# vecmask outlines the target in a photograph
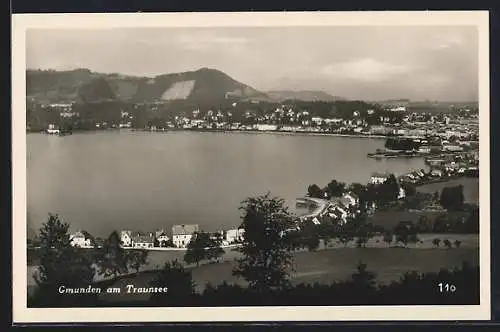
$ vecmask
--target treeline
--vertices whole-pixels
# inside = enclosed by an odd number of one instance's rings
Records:
[[[328,305],[383,304],[477,304],[479,281],[477,268],[465,265],[460,269],[432,274],[407,273],[400,280],[385,286],[376,284],[375,275],[361,261],[351,280],[323,285],[292,284],[293,252],[297,247],[293,234],[287,231],[294,226],[294,216],[290,214],[281,198],[272,197],[268,194],[247,199],[239,206],[243,212],[241,228],[245,230],[241,246],[235,249],[241,254],[236,259],[232,274],[242,280],[244,285],[230,285],[223,282],[219,285],[208,285],[203,292],[197,294],[191,273],[179,261],[167,262],[161,270],[155,272],[151,283],[137,287],[168,287],[168,293],[154,293],[147,303],[122,303],[118,305],[183,306],[258,305]],[[103,246],[92,255],[85,254],[84,250],[72,247],[68,241],[68,225],[60,221],[57,216],[51,216],[40,230],[41,251],[39,269],[35,276],[37,287],[28,299],[28,307],[116,306],[118,303],[104,304],[98,294],[60,294],[59,288],[62,284],[67,288],[86,288],[90,285],[103,288],[113,286],[120,276],[132,269],[137,273],[145,258],[141,251],[129,251],[121,248],[116,232],[112,233]],[[413,241],[415,232],[403,224],[398,231],[397,241]],[[442,294],[438,288],[437,281],[455,285],[457,291],[452,294]],[[94,282],[95,272],[111,278],[103,282]],[[211,257],[210,248],[200,246],[196,249]],[[139,273],[137,283],[141,281]]]

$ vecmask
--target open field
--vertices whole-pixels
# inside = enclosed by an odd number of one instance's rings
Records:
[[[479,178],[474,178],[462,177],[464,178],[449,180],[451,181],[433,183],[420,186],[417,187],[417,191],[425,193],[435,193],[436,191],[441,192],[443,188],[455,186],[460,185],[464,185],[464,199],[465,203],[479,204]]]
[[[451,268],[460,264],[464,260],[478,265],[479,257],[479,236],[475,234],[420,234],[419,238],[423,243],[409,244],[407,248],[390,247],[382,241],[382,237],[375,237],[369,240],[366,248],[356,248],[354,242],[350,242],[346,247],[335,240],[330,241],[327,248],[322,242],[317,252],[299,251],[294,253],[295,269],[293,280],[297,283],[329,282],[347,278],[355,271],[357,263],[361,261],[367,264],[369,269],[377,273],[378,282],[385,282],[399,278],[403,273],[412,270],[421,272],[436,271],[442,267]],[[225,253],[220,259],[220,263],[213,263],[201,262],[199,267],[190,266],[198,291],[202,290],[206,283],[218,284],[225,280],[229,283],[242,281],[232,276],[231,271],[234,265],[234,259],[240,256],[238,252],[226,249]],[[128,284],[141,285],[146,285],[155,277],[155,272],[145,272],[162,268],[166,262],[177,259],[182,263],[185,251],[149,251],[147,265],[142,268],[139,276],[125,276],[117,279],[112,287],[123,287]],[[434,238],[448,239],[452,242],[456,240],[462,241],[460,248],[445,249],[442,244],[438,249],[431,244]],[[36,270],[36,266],[28,266],[28,289],[30,293],[35,284],[33,274]],[[121,295],[120,299],[127,300],[127,295]]]
[[[302,283],[328,283],[349,278],[356,269],[357,264],[361,261],[367,265],[369,270],[375,272],[378,283],[386,283],[398,279],[406,272],[412,271],[423,272],[436,272],[443,268],[451,268],[459,266],[465,261],[478,266],[479,258],[479,250],[471,248],[448,249],[423,249],[419,250],[403,248],[343,248],[332,250],[323,250],[315,252],[298,252],[294,254],[294,271],[291,276],[293,284]],[[243,280],[237,278],[232,275],[232,268],[236,265],[231,260],[216,264],[206,264],[191,268],[197,291],[202,291],[207,282],[215,285],[223,282],[245,284]],[[155,276],[154,271],[118,279],[112,286],[124,288],[128,284],[133,284],[137,287],[147,286]],[[123,294],[119,296],[102,294],[102,299],[107,301],[130,300],[132,295]],[[143,300],[147,299],[148,295],[143,293]],[[133,299],[138,299],[136,294]]]

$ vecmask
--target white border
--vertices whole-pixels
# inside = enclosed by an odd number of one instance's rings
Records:
[[[12,97],[13,228],[13,323],[100,322],[172,322],[297,321],[419,320],[490,320],[490,260],[489,123],[489,17],[487,11],[385,12],[277,12],[257,13],[253,12],[237,13],[151,13],[51,14],[17,14],[12,16]],[[55,29],[85,29],[129,27],[186,27],[329,26],[360,26],[443,26],[468,25],[477,26],[479,34],[479,97],[480,119],[480,253],[480,305],[464,306],[403,306],[283,307],[147,308],[77,308],[49,309],[27,308],[26,199],[26,126],[25,37],[26,29],[34,28]]]

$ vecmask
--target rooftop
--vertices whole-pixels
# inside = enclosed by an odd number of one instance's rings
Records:
[[[188,225],[174,225],[172,228],[172,235],[191,235],[198,231],[199,229],[198,225],[196,224],[190,224]]]

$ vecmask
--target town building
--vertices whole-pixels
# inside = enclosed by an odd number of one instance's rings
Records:
[[[162,229],[155,231],[155,237],[156,241],[155,241],[159,247],[164,247],[170,239],[170,238],[167,233],[167,232]]]
[[[91,248],[95,247],[93,242],[92,237],[89,233],[85,231],[80,230],[70,235],[70,245],[74,247],[83,248]]]
[[[122,230],[120,233],[120,237],[121,245],[124,247],[131,247],[132,245],[132,231],[128,230]]]
[[[150,248],[154,247],[155,237],[151,234],[144,235],[140,234],[136,234],[132,236],[132,247],[135,248]]]
[[[174,225],[172,228],[172,239],[173,243],[176,247],[183,248],[187,247],[188,244],[195,233],[199,231],[199,228],[197,224],[190,224],[186,225],[182,224],[184,225]]]
[[[60,134],[60,129],[54,124],[49,124],[47,130],[46,129],[47,134]]]
[[[374,172],[371,176],[369,182],[369,184],[381,184],[383,183],[389,178],[390,174],[386,173],[382,173]]]
[[[243,240],[243,236],[245,231],[244,229],[231,229],[226,232],[226,239],[225,239],[229,244],[232,243],[238,242]]]

